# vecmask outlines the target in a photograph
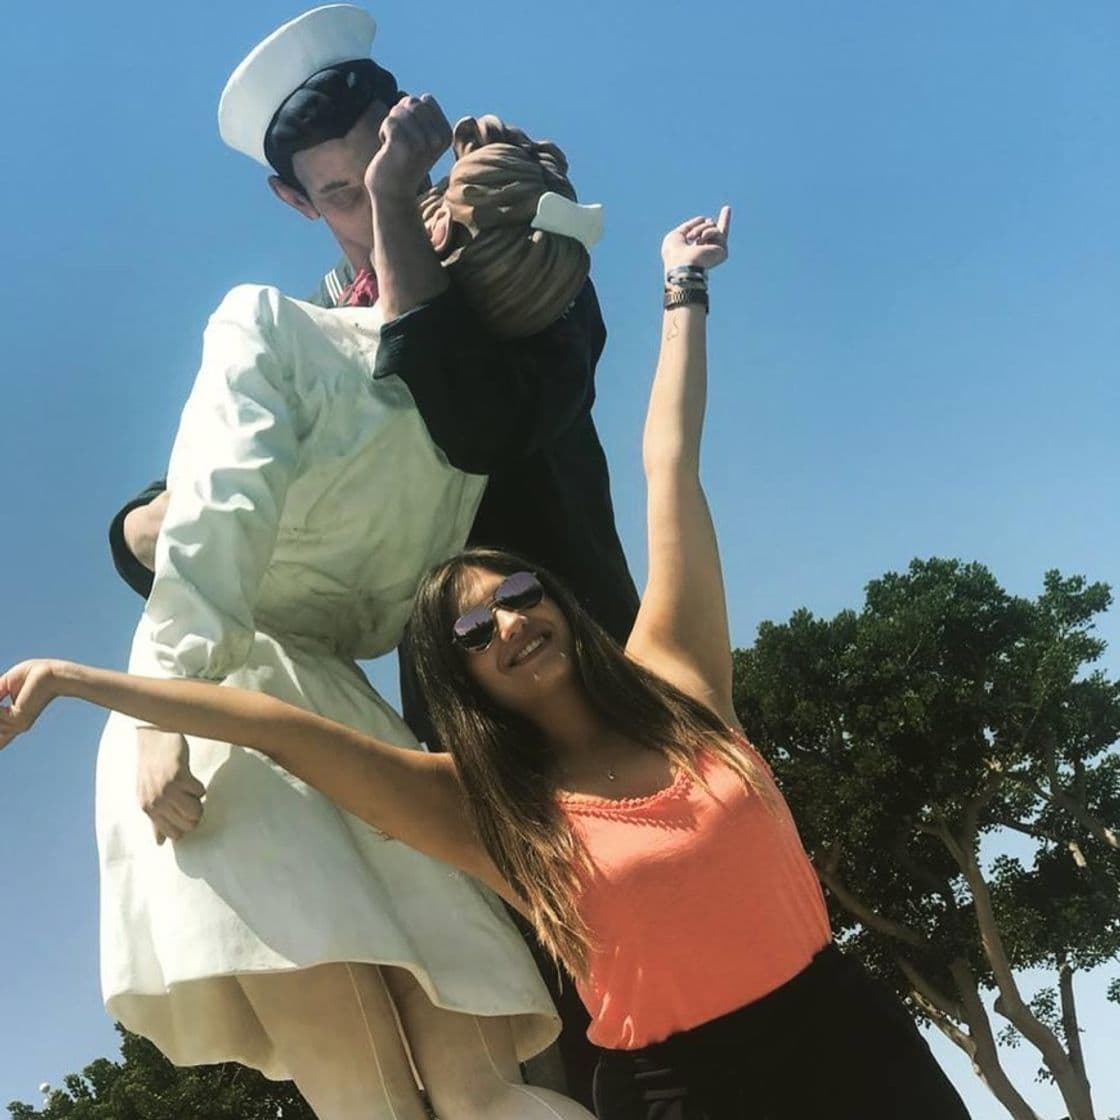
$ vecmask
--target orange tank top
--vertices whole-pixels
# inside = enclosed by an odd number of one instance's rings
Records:
[[[732,769],[708,754],[697,763],[711,793],[680,769],[670,786],[650,796],[618,800],[561,792],[558,802],[589,853],[592,871],[584,880],[578,908],[592,935],[588,977],[578,988],[592,1018],[588,1039],[605,1049],[637,1049],[716,1018],[761,998],[798,974],[831,939],[827,911],[817,878],[802,846],[791,815],[760,755],[745,743],[769,784],[772,800],[746,789]]]

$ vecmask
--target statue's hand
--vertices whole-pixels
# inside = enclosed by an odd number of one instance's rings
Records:
[[[168,838],[176,840],[195,828],[203,815],[202,799],[206,789],[191,772],[189,745],[182,735],[151,727],[138,727],[137,792],[141,808],[151,819],[157,844],[161,844]]]
[[[379,149],[365,171],[366,188],[374,198],[396,198],[414,201],[426,182],[429,172],[451,143],[451,127],[438,103],[429,93],[418,97],[404,97],[393,106],[381,126]]]

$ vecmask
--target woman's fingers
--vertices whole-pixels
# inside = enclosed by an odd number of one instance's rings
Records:
[[[692,244],[700,244],[721,243],[726,240],[727,234],[726,228],[718,223],[706,219],[702,224],[698,224],[691,227],[685,237],[686,242]]]
[[[21,729],[17,725],[15,716],[9,707],[0,707],[0,750],[19,734]]]
[[[729,233],[731,218],[731,208],[724,204],[715,219],[705,215],[695,216],[681,223],[671,232],[683,235],[687,237],[694,236],[699,233],[701,229],[709,227],[718,230],[724,237]]]
[[[714,219],[709,216],[698,215],[683,222],[668,233],[662,244],[662,258],[666,267],[692,265],[704,268],[712,268],[722,263],[727,257],[727,241],[731,219],[731,208],[725,204]]]
[[[680,236],[687,240],[692,237],[695,231],[709,220],[703,216],[698,216],[689,219],[682,223],[671,232]]]

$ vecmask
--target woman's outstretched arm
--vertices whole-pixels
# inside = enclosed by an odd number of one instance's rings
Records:
[[[0,677],[0,722],[0,748],[31,727],[50,700],[68,695],[122,713],[151,725],[197,737],[232,743],[258,750],[350,812],[389,835],[429,855],[463,869],[517,904],[515,897],[487,855],[473,827],[456,766],[449,756],[395,747],[334,722],[262,694],[199,681],[154,679],[60,661],[24,661]]]
[[[696,217],[668,233],[661,248],[670,293],[680,290],[694,301],[664,311],[660,349],[644,431],[643,456],[647,485],[648,580],[635,626],[627,652],[734,725],[731,682],[732,664],[724,587],[715,531],[699,475],[700,450],[707,391],[706,321],[706,271],[726,260],[730,210],[724,206],[717,221]]]

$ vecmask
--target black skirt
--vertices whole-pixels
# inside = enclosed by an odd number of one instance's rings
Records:
[[[830,945],[802,972],[771,994],[737,1011],[637,1051],[602,1051],[595,1078],[595,1101],[598,1120],[824,1120],[969,1120],[966,1109],[900,1000]]]

